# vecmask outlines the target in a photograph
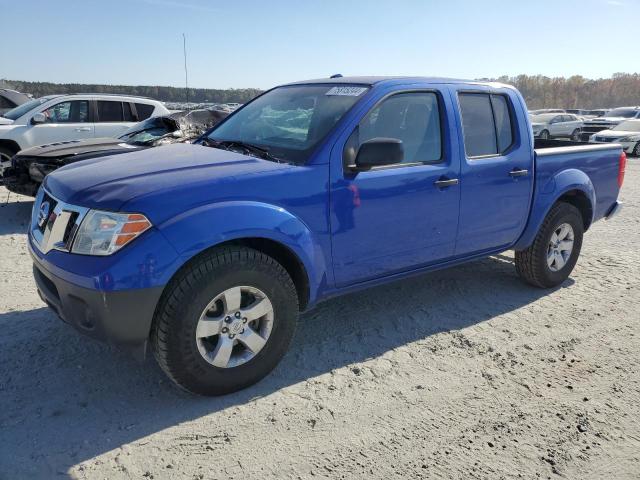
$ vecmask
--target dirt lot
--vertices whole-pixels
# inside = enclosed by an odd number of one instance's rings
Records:
[[[83,337],[59,321],[38,299],[32,279],[25,233],[32,201],[12,195],[0,188],[0,356],[0,478],[10,480],[32,478],[103,478],[107,479],[338,478],[640,478],[640,160],[630,160],[623,195],[627,207],[615,221],[597,223],[586,236],[582,256],[571,279],[553,292],[527,287],[516,278],[510,253],[331,301],[304,315],[291,351],[273,374],[251,389],[222,398],[196,398],[180,392],[169,383],[152,360],[140,365],[123,353]]]

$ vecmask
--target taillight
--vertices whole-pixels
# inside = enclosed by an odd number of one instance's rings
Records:
[[[626,158],[626,153],[623,151],[620,156],[619,161],[618,180],[618,184],[619,188],[621,188],[623,184],[625,174],[626,164],[627,156]]]

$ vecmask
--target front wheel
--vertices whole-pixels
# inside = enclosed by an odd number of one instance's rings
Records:
[[[540,134],[540,138],[544,140],[548,140],[550,137],[549,131],[547,130],[543,130]]]
[[[205,395],[222,395],[250,386],[264,377],[276,366],[287,350],[295,330],[298,313],[298,303],[296,289],[286,270],[272,258],[258,251],[243,247],[229,247],[213,250],[198,258],[172,281],[162,299],[155,316],[152,334],[152,344],[157,361],[166,374],[179,386],[190,392]]]
[[[633,150],[632,155],[636,157],[640,157],[640,140],[636,145]]]
[[[542,288],[550,288],[559,285],[569,277],[576,263],[580,253],[584,229],[583,219],[578,209],[570,204],[559,201],[549,212],[536,236],[532,245],[524,250],[515,252],[515,263],[517,272],[522,279],[532,285]]]

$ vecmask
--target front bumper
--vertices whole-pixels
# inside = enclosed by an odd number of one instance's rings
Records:
[[[30,244],[30,251],[33,261],[33,270],[38,292],[43,301],[64,321],[82,333],[96,339],[133,350],[136,356],[144,356],[155,309],[162,293],[163,287],[154,287],[115,291],[102,291],[78,286],[49,272],[34,252]]]

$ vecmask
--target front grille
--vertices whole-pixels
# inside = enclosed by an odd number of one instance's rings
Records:
[[[82,220],[89,209],[65,203],[57,199],[41,187],[37,194],[33,209],[31,223],[31,236],[34,243],[41,252],[46,253],[53,249],[64,251],[70,251],[75,234]]]
[[[586,133],[596,133],[605,130],[609,129],[617,125],[614,123],[595,122],[593,123],[587,122],[589,123],[584,123],[582,127],[582,131]]]
[[[55,216],[54,212],[58,202],[52,197],[48,193],[44,192],[41,202],[39,202],[37,215],[38,214],[37,220],[38,220],[37,226],[39,231],[44,234],[48,224],[51,222],[55,221]]]
[[[599,142],[603,142],[607,143],[616,141],[616,138],[610,137],[596,136],[595,139],[595,141]]]

